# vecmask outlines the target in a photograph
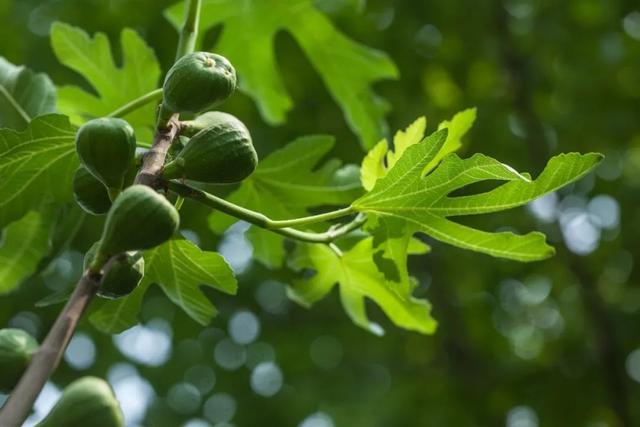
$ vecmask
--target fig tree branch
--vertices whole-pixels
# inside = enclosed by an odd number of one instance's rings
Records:
[[[52,327],[38,350],[33,357],[25,372],[0,412],[0,427],[20,427],[29,414],[34,402],[50,375],[56,368],[69,342],[82,315],[98,289],[100,277],[99,275],[91,275],[85,272],[79,281],[73,293]]]
[[[28,416],[35,400],[49,377],[56,368],[84,312],[99,288],[101,275],[85,271],[79,280],[72,295],[52,326],[39,349],[34,356],[19,382],[0,411],[0,427],[20,427]],[[178,114],[168,116],[166,127],[160,119],[153,144],[149,152],[145,154],[140,172],[136,177],[136,183],[153,186],[157,183],[169,146],[179,131]],[[195,40],[198,26],[200,0],[186,0],[185,24],[182,30],[190,34],[180,34],[180,40]],[[132,104],[136,104],[136,109],[142,101],[138,99],[113,112],[119,114],[125,114],[133,109]],[[194,42],[179,43],[178,58],[193,48]],[[150,93],[145,101],[150,103],[155,95]],[[104,270],[110,268],[110,261],[104,265]]]
[[[156,131],[152,145],[149,151],[145,153],[143,160],[143,164],[135,179],[135,183],[150,186],[156,188],[158,183],[158,178],[164,165],[167,153],[174,139],[177,135],[179,131],[178,114],[173,114],[169,120],[167,125],[161,128],[159,127]]]
[[[189,198],[226,214],[273,232],[295,240],[314,243],[329,243],[363,225],[366,220],[365,215],[359,215],[352,221],[336,228],[332,228],[323,233],[305,232],[288,227],[288,225],[303,225],[316,223],[348,215],[354,213],[352,208],[346,208],[322,214],[296,219],[280,221],[273,220],[261,213],[247,209],[199,189],[174,181],[170,181],[166,184],[170,190],[185,198]]]

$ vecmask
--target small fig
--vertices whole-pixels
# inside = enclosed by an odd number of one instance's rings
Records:
[[[184,178],[207,183],[230,183],[242,181],[254,171],[258,163],[258,157],[253,145],[249,131],[240,120],[230,114],[219,112],[210,112],[205,115],[207,120],[201,118],[200,123],[205,123],[209,126],[194,135],[176,157],[170,162],[166,164],[163,173],[164,179]]]
[[[126,121],[118,118],[100,118],[91,120],[80,127],[76,137],[76,149],[82,163],[87,170],[105,185],[108,189],[119,190],[122,186],[124,177],[133,162],[136,148],[136,141],[133,129]]]
[[[195,113],[205,110],[226,99],[234,92],[236,85],[236,74],[235,70],[228,60],[222,56],[206,52],[194,52],[184,56],[175,63],[168,72],[163,85],[163,103],[166,109],[179,113]]]
[[[102,427],[121,427],[125,425],[122,411],[112,389],[108,383],[100,378],[87,376],[76,380],[66,387],[58,401],[45,418],[36,427],[77,427],[81,426]]]
[[[8,328],[0,330],[0,393],[9,393],[15,386],[19,380],[30,361],[32,356],[38,350],[38,344],[32,336],[22,330]]]
[[[79,206],[85,211],[90,214],[97,215],[102,215],[107,213],[111,205],[111,201],[108,194],[107,188],[84,167],[81,167],[77,169],[73,179],[73,187],[74,197]]]
[[[144,275],[144,259],[141,252],[137,251],[119,253],[110,260],[109,267],[104,273],[101,279],[97,294],[100,297],[108,299],[117,299],[125,296],[131,293],[140,283]],[[99,242],[97,242],[86,252],[84,260],[84,268],[88,269],[98,250]]]
[[[164,197],[149,187],[137,184],[127,188],[117,197],[108,213],[96,257],[100,259],[96,263],[100,265],[109,257],[122,252],[149,249],[159,245],[170,239],[178,228],[179,222],[179,214],[175,207]]]

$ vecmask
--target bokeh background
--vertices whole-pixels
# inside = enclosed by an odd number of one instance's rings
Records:
[[[64,385],[82,374],[106,377],[114,387],[131,426],[297,426],[301,427],[362,426],[568,426],[611,427],[640,425],[640,226],[640,4],[631,0],[409,0],[399,1],[317,0],[316,5],[348,36],[388,53],[400,71],[400,80],[376,83],[376,91],[390,102],[389,129],[403,128],[419,116],[427,115],[431,126],[465,108],[478,106],[478,120],[465,142],[465,153],[482,152],[535,175],[553,153],[598,151],[608,156],[596,172],[566,190],[539,200],[522,209],[473,219],[480,229],[498,229],[508,224],[521,231],[536,229],[546,232],[559,251],[551,260],[526,265],[500,260],[434,243],[432,253],[411,260],[411,270],[421,280],[417,293],[431,300],[439,328],[432,337],[396,329],[372,306],[373,317],[387,327],[385,337],[376,337],[350,323],[334,294],[308,311],[287,300],[284,288],[291,278],[286,271],[272,273],[253,261],[240,224],[221,237],[200,233],[197,237],[209,250],[216,247],[230,260],[239,276],[240,292],[235,298],[212,294],[221,313],[208,328],[198,326],[156,289],[145,297],[140,325],[115,337],[99,333],[87,322],[83,322],[60,367],[37,402],[34,420],[48,411]],[[174,59],[176,32],[161,13],[172,0],[0,0],[0,54],[13,63],[48,73],[55,83],[85,85],[80,76],[56,62],[47,39],[51,22],[61,20],[93,32],[106,32],[115,48],[122,27],[134,27],[154,49],[165,71]],[[224,108],[242,118],[252,131],[261,157],[299,135],[330,132],[340,141],[332,154],[357,164],[364,153],[317,74],[289,34],[277,36],[277,60],[296,105],[284,126],[268,126],[248,96],[238,95]],[[87,220],[68,251],[42,277],[26,282],[19,292],[0,299],[0,325],[25,328],[42,340],[60,307],[35,308],[34,302],[78,278],[82,253],[96,237],[100,222]],[[187,226],[203,222],[204,212],[189,204]],[[216,30],[206,36],[215,41]]]

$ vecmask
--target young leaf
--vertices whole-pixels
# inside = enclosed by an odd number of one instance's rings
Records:
[[[35,118],[24,131],[20,132],[8,129],[0,129],[0,228],[22,217],[30,210],[37,209],[40,205],[43,194],[51,194],[57,202],[71,200],[71,183],[78,161],[76,156],[74,139],[76,130],[69,122],[66,116],[51,114]]]
[[[315,275],[308,280],[296,282],[290,290],[290,296],[299,303],[309,306],[327,295],[335,285],[339,284],[340,296],[344,309],[356,324],[376,334],[383,334],[382,328],[369,320],[365,307],[365,298],[371,299],[382,309],[393,323],[400,327],[426,334],[434,333],[436,323],[430,314],[430,306],[427,301],[417,299],[411,296],[412,288],[409,284],[403,289],[388,283],[374,262],[373,238],[369,237],[356,244],[352,249],[339,256],[326,245],[300,245],[298,252],[294,258],[293,263],[296,268],[309,268],[315,271]]]
[[[70,116],[73,123],[80,124],[91,118],[104,116],[125,104],[157,88],[160,75],[160,69],[153,50],[131,29],[124,29],[121,34],[122,56],[122,66],[118,68],[112,55],[109,40],[105,34],[99,32],[92,39],[81,29],[57,21],[51,28],[51,41],[54,52],[60,62],[81,74],[95,90],[98,96],[76,86],[66,86],[59,88],[59,97],[58,106],[60,111]],[[155,114],[155,105],[150,104],[125,116],[126,120],[134,127],[138,140],[151,141]]]
[[[420,142],[424,137],[427,122],[425,117],[420,117],[404,130],[397,131],[393,140],[393,151],[386,140],[380,141],[363,159],[361,171],[361,179],[364,187],[368,192],[372,189],[377,179],[385,176],[388,170],[392,168],[408,147],[412,146]],[[476,108],[471,108],[457,114],[449,121],[443,121],[439,125],[437,130],[448,129],[447,139],[440,150],[426,166],[423,173],[429,171],[446,155],[456,151],[462,146],[461,139],[471,127],[476,117]]]
[[[400,130],[395,133],[393,141],[394,151],[390,150],[388,142],[384,139],[374,146],[367,154],[363,160],[361,170],[361,180],[364,188],[369,191],[373,188],[377,179],[383,177],[386,173],[388,168],[391,168],[400,157],[406,148],[419,142],[423,139],[424,134],[427,122],[425,117],[420,117],[415,121],[404,131]]]
[[[591,170],[603,156],[593,153],[582,155],[574,153],[558,156],[550,160],[545,170],[537,180],[532,182],[528,177],[489,157],[479,154],[467,159],[460,159],[456,154],[449,154],[427,177],[423,176],[424,167],[438,157],[442,150],[446,150],[447,130],[440,130],[421,142],[408,148],[400,159],[385,177],[378,180],[373,190],[353,203],[355,209],[372,215],[402,220],[412,229],[418,230],[446,243],[500,257],[524,261],[544,259],[553,253],[553,249],[545,243],[543,234],[533,233],[522,236],[507,232],[499,233],[488,233],[460,225],[445,218],[451,215],[456,215],[466,208],[468,200],[472,202],[467,213],[491,212],[521,205],[578,179]],[[508,181],[491,192],[470,196],[447,198],[449,193],[464,186],[486,180]],[[457,207],[448,206],[451,201]]]
[[[52,227],[56,219],[56,208],[49,198],[44,197],[38,209],[29,212],[22,218],[10,224],[3,231],[2,243],[0,245],[0,295],[11,292],[19,286],[21,282],[33,274],[37,269],[40,261],[46,255],[50,245],[49,238]]]
[[[310,136],[297,139],[281,149],[274,152],[260,162],[255,172],[247,179],[243,181],[239,188],[228,197],[229,201],[250,209],[258,210],[274,219],[287,219],[307,215],[310,207],[326,205],[347,205],[362,193],[358,178],[358,169],[351,165],[341,167],[339,160],[331,160],[316,168],[321,159],[329,152],[335,142],[329,136]],[[284,253],[282,247],[284,238],[268,231],[253,228],[249,231],[248,236],[254,246],[254,256],[268,266],[281,266]],[[237,220],[215,211],[208,220],[211,226],[216,232],[222,232]]]
[[[0,126],[20,130],[24,129],[32,119],[38,116],[55,111],[56,97],[55,87],[47,75],[42,73],[36,73],[22,66],[15,66],[0,56]]]
[[[198,323],[206,325],[217,312],[215,308],[198,287],[207,286],[229,294],[235,294],[238,285],[232,271],[222,256],[214,252],[203,251],[189,241],[181,238],[175,238],[156,248],[145,253],[145,275],[142,284],[130,295],[119,300],[102,302],[99,307],[91,316],[92,323],[99,329],[108,333],[118,333],[132,326],[136,323],[143,296],[150,284],[158,284],[169,298]]]
[[[321,77],[333,97],[341,107],[349,125],[359,136],[364,147],[370,147],[382,136],[386,127],[384,115],[388,109],[387,103],[373,92],[371,85],[378,80],[398,78],[398,71],[386,54],[364,46],[348,38],[337,30],[326,16],[316,9],[311,0],[282,0],[277,2],[224,0],[204,0],[202,5],[201,24],[201,34],[205,34],[207,29],[223,24],[223,29],[214,51],[227,57],[234,65],[241,77],[241,88],[255,99],[264,118],[270,123],[281,124],[293,103],[282,80],[276,61],[274,48],[276,35],[281,31],[288,31],[300,46]],[[166,11],[167,16],[178,29],[183,18],[183,5],[177,4]]]
[[[477,116],[477,112],[475,108],[471,108],[458,113],[449,121],[444,121],[439,124],[438,130],[447,129],[447,138],[441,150],[425,167],[423,173],[426,173],[431,170],[448,154],[456,152],[462,145],[461,139],[469,130],[472,126]]]

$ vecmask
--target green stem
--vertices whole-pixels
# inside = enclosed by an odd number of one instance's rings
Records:
[[[132,112],[154,101],[162,98],[162,90],[163,89],[159,88],[141,96],[138,98],[133,100],[110,113],[106,117],[123,117]]]
[[[320,214],[304,217],[286,220],[269,220],[269,229],[274,229],[312,224],[343,217],[355,213],[354,209],[350,206],[345,208],[332,211]]]
[[[180,34],[176,56],[176,61],[185,55],[194,51],[197,39],[201,5],[201,0],[187,0],[184,23],[181,29]]]
[[[285,221],[275,221],[260,213],[239,206],[201,190],[170,180],[167,184],[169,189],[183,197],[191,199],[229,215],[281,235],[297,240],[314,243],[329,243],[340,237],[345,235],[363,225],[366,220],[365,215],[359,215],[352,221],[342,226],[330,229],[323,233],[306,232],[283,226],[284,223],[300,225],[314,223],[325,220],[344,216],[353,213],[352,209],[343,209],[325,214]]]

